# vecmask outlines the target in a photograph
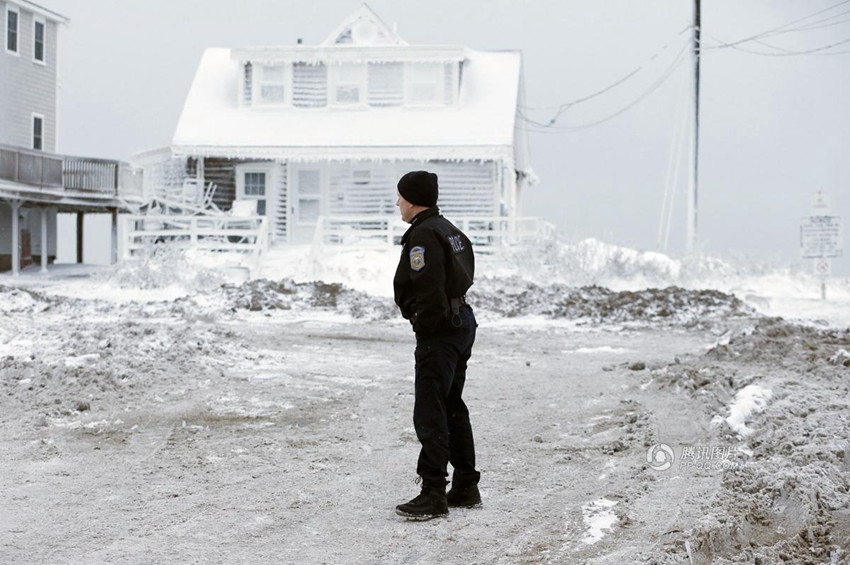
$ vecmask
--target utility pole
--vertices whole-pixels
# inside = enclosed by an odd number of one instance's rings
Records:
[[[700,56],[701,45],[700,41],[701,23],[701,0],[694,0],[694,20],[692,34],[692,52],[694,85],[693,96],[693,118],[691,134],[692,138],[690,157],[691,167],[691,175],[689,181],[687,219],[687,250],[689,254],[696,250],[698,219],[698,194],[699,128]]]

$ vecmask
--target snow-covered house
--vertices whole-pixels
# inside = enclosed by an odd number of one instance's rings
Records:
[[[428,169],[439,174],[441,210],[448,217],[462,222],[519,216],[520,195],[533,176],[528,163],[528,145],[524,132],[517,127],[516,112],[523,93],[520,52],[480,52],[462,46],[409,45],[364,3],[319,45],[297,45],[205,50],[169,148],[137,155],[152,191],[166,191],[192,177],[198,187],[215,185],[214,203],[224,211],[241,202],[268,219],[273,244],[312,242],[319,226],[344,223],[367,228],[373,218],[396,218],[396,181],[405,171]]]
[[[58,35],[61,27],[69,23],[66,17],[29,0],[0,0],[0,19],[3,23],[2,39],[3,46],[0,50],[0,271],[11,270],[15,273],[32,262],[40,262],[43,270],[55,259],[57,238],[57,213],[77,213],[77,261],[82,262],[82,229],[84,214],[96,212],[113,213],[113,243],[117,238],[117,213],[133,203],[140,205],[142,201],[140,177],[125,162],[57,155]],[[113,260],[117,256],[113,246]]]

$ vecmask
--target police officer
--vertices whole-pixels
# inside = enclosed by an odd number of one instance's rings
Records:
[[[471,243],[463,233],[441,215],[436,205],[438,197],[438,176],[425,170],[406,173],[399,181],[397,205],[404,221],[411,224],[401,240],[403,248],[394,280],[395,301],[404,317],[410,321],[416,337],[414,426],[421,445],[417,471],[422,480],[421,494],[396,508],[397,513],[409,519],[424,520],[447,514],[449,507],[474,507],[482,503],[477,485],[481,474],[475,469],[475,451],[468,410],[462,398],[467,366],[475,336],[477,324],[471,307],[467,304],[465,294],[474,281],[474,257]],[[453,466],[452,489],[446,494],[447,463]]]

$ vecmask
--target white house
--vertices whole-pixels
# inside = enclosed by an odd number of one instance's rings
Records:
[[[525,133],[517,127],[516,113],[523,91],[520,52],[480,52],[462,46],[410,45],[364,4],[318,45],[297,45],[205,50],[169,148],[136,155],[145,168],[145,181],[153,192],[173,190],[190,176],[200,186],[215,185],[214,204],[226,211],[242,200],[268,219],[273,244],[312,242],[318,225],[330,225],[329,220],[368,229],[371,219],[396,218],[396,182],[403,173],[420,168],[439,174],[441,211],[451,219],[466,222],[510,218],[520,215],[520,195],[534,177],[528,165],[528,146]]]

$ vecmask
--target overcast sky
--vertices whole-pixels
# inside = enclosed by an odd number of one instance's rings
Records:
[[[690,0],[430,0],[372,0],[368,4],[410,44],[461,44],[476,49],[514,49],[523,53],[526,99],[528,118],[545,123],[555,115],[552,107],[601,91],[638,68],[642,69],[612,90],[572,107],[558,118],[557,126],[580,126],[601,120],[642,99],[637,105],[607,122],[588,128],[545,130],[531,125],[531,162],[542,183],[524,193],[524,212],[553,221],[567,240],[592,237],[645,250],[655,249],[677,106],[687,96],[689,60],[684,60],[650,95],[640,97],[667,72],[687,38],[693,10]],[[710,253],[735,253],[799,264],[799,218],[809,212],[810,194],[817,189],[831,193],[835,212],[850,220],[850,43],[805,55],[762,56],[727,47],[705,51],[702,63],[700,241]],[[354,0],[242,0],[41,0],[44,5],[72,19],[60,35],[60,152],[126,160],[134,152],[168,145],[204,48],[319,42],[361,4]],[[703,0],[703,33],[706,46],[748,38],[826,9],[822,14],[782,29],[812,28],[761,39],[775,47],[749,41],[736,47],[767,53],[811,50],[850,39],[850,1],[832,0]],[[676,256],[684,250],[684,182],[676,198],[669,250]],[[838,274],[850,274],[844,258],[833,266]]]

